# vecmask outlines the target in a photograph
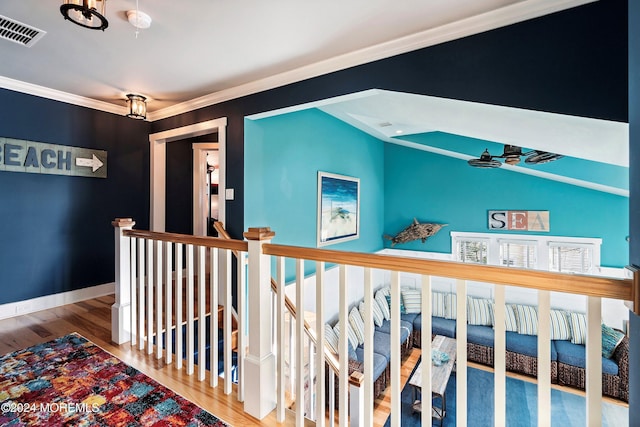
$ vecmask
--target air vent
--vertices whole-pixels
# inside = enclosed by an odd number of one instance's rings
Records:
[[[0,39],[4,39],[10,41],[29,47],[33,46],[36,42],[46,34],[46,32],[25,24],[0,15]]]

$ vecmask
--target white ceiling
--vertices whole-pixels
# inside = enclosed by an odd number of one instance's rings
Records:
[[[110,25],[104,32],[85,29],[64,20],[59,10],[61,1],[21,0],[1,0],[0,14],[45,31],[46,35],[30,48],[0,39],[0,86],[40,94],[34,87],[52,89],[61,93],[45,96],[65,98],[66,94],[82,97],[123,108],[125,93],[139,93],[149,97],[148,109],[151,113],[173,108],[177,105],[208,97],[205,102],[214,103],[216,98],[210,96],[244,86],[246,91],[256,91],[331,71],[516,22],[582,4],[592,0],[428,0],[329,0],[319,1],[277,0],[273,1],[243,0],[226,1],[216,0],[139,0],[139,9],[149,14],[153,20],[151,27],[136,36],[135,29],[127,21],[125,11],[136,8],[136,0],[108,0],[106,14]]]

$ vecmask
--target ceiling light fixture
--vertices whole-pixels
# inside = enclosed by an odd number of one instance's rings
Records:
[[[505,145],[504,150],[502,155],[496,156],[490,154],[486,148],[479,158],[467,160],[470,166],[481,168],[497,168],[502,166],[501,162],[495,159],[499,158],[504,159],[504,163],[511,165],[516,165],[521,161],[521,157],[525,156],[525,163],[530,164],[540,164],[545,163],[559,159],[563,157],[562,155],[558,154],[535,150],[529,152],[523,153],[521,147],[510,145]]]
[[[146,97],[141,95],[133,94],[126,94],[128,111],[126,115],[131,118],[138,119],[146,119]]]
[[[108,26],[108,22],[105,17],[106,7],[106,0],[63,0],[60,10],[65,19],[70,21],[78,25],[86,28],[104,31]]]

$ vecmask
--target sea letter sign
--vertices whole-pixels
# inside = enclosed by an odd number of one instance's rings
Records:
[[[107,178],[107,151],[58,145],[6,138],[0,138],[0,171],[77,176]]]
[[[494,230],[534,231],[541,232],[549,232],[549,211],[489,211],[489,229]]]

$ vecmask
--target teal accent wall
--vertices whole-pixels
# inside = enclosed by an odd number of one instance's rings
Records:
[[[384,143],[316,109],[311,109],[256,121],[245,119],[245,223],[247,227],[268,226],[276,233],[273,243],[312,247],[317,246],[317,172],[321,171],[360,178],[360,237],[356,240],[325,246],[330,249],[365,252],[372,252],[382,249],[382,235],[384,224]]]
[[[465,161],[380,141],[316,109],[312,109],[254,121],[245,119],[245,181],[246,185],[245,216],[247,227],[269,226],[276,232],[275,243],[316,248],[317,188],[317,171],[324,171],[361,178],[360,239],[328,246],[329,249],[371,252],[390,246],[390,242],[381,238],[385,234],[392,236],[401,231],[414,220],[449,224],[424,243],[417,241],[396,245],[397,249],[451,253],[450,232],[489,232],[487,216],[489,210],[548,210],[550,214],[550,235],[602,238],[601,265],[609,267],[622,267],[628,264],[629,204],[628,198],[500,169],[478,169],[469,167]],[[287,268],[288,279],[293,278],[290,264]],[[306,268],[307,273],[314,269],[310,263]],[[588,179],[588,170],[580,173]],[[451,138],[444,133],[437,138]],[[558,167],[567,159],[555,162]]]
[[[602,238],[601,265],[611,267],[622,267],[628,264],[628,244],[629,204],[628,198],[583,188],[500,169],[480,169],[469,167],[465,161],[392,144],[385,144],[385,232],[392,235],[402,230],[416,217],[421,222],[433,222],[450,224],[423,244],[419,241],[394,246],[399,249],[440,252],[446,253],[451,251],[450,231],[471,232],[489,232],[487,217],[489,210],[548,210],[550,214],[550,235]]]

